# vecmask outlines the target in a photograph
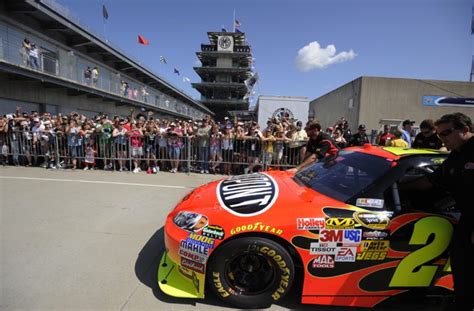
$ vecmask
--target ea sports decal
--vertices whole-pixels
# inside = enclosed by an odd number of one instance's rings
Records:
[[[216,192],[220,205],[231,214],[243,217],[248,217],[261,214],[271,208],[278,196],[278,185],[272,177],[266,174],[260,173],[256,173],[252,174],[235,176],[220,182],[217,188]]]

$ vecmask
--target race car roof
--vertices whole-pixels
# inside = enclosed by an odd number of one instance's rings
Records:
[[[421,149],[415,149],[396,147],[385,147],[375,146],[368,144],[363,145],[365,146],[359,146],[346,148],[345,150],[351,150],[378,156],[383,157],[388,159],[397,160],[403,157],[413,155],[430,155],[441,154],[445,153],[437,150]]]

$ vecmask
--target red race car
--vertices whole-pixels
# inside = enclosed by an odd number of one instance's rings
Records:
[[[205,185],[185,196],[167,218],[165,226],[165,239],[166,251],[161,260],[158,272],[159,286],[164,293],[175,297],[204,298],[206,286],[224,301],[241,308],[264,308],[281,299],[297,281],[302,283],[302,303],[328,305],[371,307],[387,299],[415,289],[424,293],[449,294],[453,287],[448,250],[454,225],[459,215],[449,194],[436,189],[413,190],[413,181],[429,174],[444,161],[447,155],[436,151],[367,146],[344,149],[335,160],[312,164],[295,174],[281,171],[235,176]]]

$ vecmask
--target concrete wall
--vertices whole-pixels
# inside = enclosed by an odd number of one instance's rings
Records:
[[[408,119],[416,121],[417,126],[423,119],[431,119],[435,120],[445,114],[455,112],[462,112],[474,119],[474,106],[469,108],[459,107],[433,107],[423,106],[422,97],[428,95],[432,95],[456,97],[474,97],[474,83],[455,81],[444,81],[413,79],[385,78],[371,77],[363,77],[362,82],[361,107],[359,117],[359,123],[365,123],[368,128],[379,128],[379,119]]]
[[[360,102],[361,83],[362,79],[360,78],[348,83],[339,88],[316,99],[310,102],[309,112],[309,116],[319,120],[323,128],[326,128],[333,125],[336,121],[342,117],[346,118],[351,126],[358,123]]]
[[[408,119],[416,121],[417,126],[423,119],[437,119],[446,113],[461,112],[474,119],[474,107],[435,107],[423,106],[422,100],[423,96],[432,95],[441,96],[474,98],[474,83],[459,81],[445,81],[395,78],[371,77],[361,77],[348,83],[333,91],[314,100],[310,104],[310,116],[313,112],[320,121],[323,127],[331,126],[341,115],[348,119],[350,128],[354,131],[361,122],[366,125],[368,129],[380,129],[379,120],[384,119]],[[351,97],[353,101],[353,108],[348,108]]]
[[[263,130],[266,126],[268,119],[272,117],[275,111],[281,108],[287,108],[292,112],[295,119],[300,120],[305,124],[308,119],[308,112],[309,102],[308,98],[304,97],[296,97],[274,96],[259,96],[257,104],[258,106],[258,123]]]

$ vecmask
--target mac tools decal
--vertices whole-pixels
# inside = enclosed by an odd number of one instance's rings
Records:
[[[274,179],[268,175],[259,173],[252,174],[235,176],[220,182],[217,188],[216,192],[220,205],[231,214],[243,217],[248,217],[261,214],[271,208],[278,196],[278,186]]]

